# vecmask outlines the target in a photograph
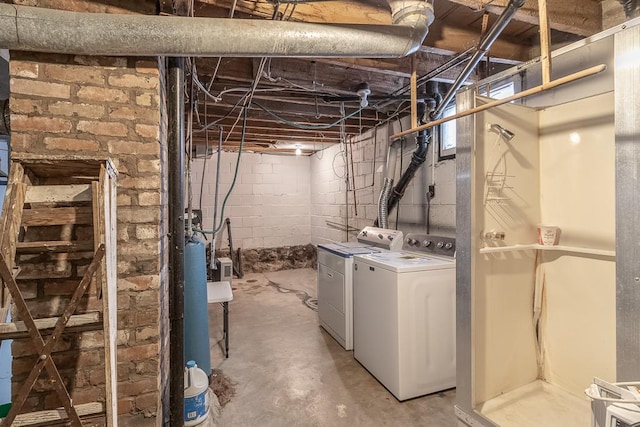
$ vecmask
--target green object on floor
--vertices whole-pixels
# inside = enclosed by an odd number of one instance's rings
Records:
[[[8,413],[12,406],[12,404],[11,403],[8,403],[0,405],[0,418],[2,418],[6,417]]]

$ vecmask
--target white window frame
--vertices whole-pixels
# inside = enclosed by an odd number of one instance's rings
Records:
[[[438,160],[445,160],[455,158],[456,146],[456,119],[437,126],[437,131],[436,131],[438,147]],[[518,82],[512,80],[499,82],[490,88],[490,98],[495,99],[502,99],[515,94],[520,88]],[[443,110],[442,118],[448,117],[456,113],[456,103],[452,103]],[[483,96],[487,96],[486,86],[479,94]]]

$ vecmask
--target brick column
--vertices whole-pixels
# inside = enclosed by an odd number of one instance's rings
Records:
[[[166,271],[162,274],[166,243],[163,222],[166,212],[166,197],[162,196],[163,182],[161,149],[163,138],[160,113],[161,89],[157,59],[108,58],[11,52],[10,73],[11,144],[14,158],[32,154],[89,156],[99,158],[111,157],[119,170],[118,190],[118,382],[120,425],[155,425],[161,387],[165,382],[160,370],[161,350],[160,329],[166,330],[165,301],[161,300],[160,290],[166,288]],[[82,333],[60,344],[55,357],[59,359],[74,402],[78,403],[104,399],[104,356],[101,348],[101,332]],[[83,272],[81,266],[72,267],[69,276],[61,278],[59,283],[33,282],[28,302],[39,316],[52,316],[69,295],[63,281]],[[29,343],[17,340],[14,344],[13,385],[14,391],[27,374],[33,355]],[[60,405],[46,381],[39,381],[37,391],[27,402],[26,410],[48,409]],[[82,305],[86,310],[101,306],[93,293]]]

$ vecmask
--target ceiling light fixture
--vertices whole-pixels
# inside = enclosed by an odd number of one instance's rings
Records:
[[[298,157],[299,156],[302,154],[301,145],[297,144],[296,145],[295,153]]]
[[[368,105],[368,101],[367,97],[371,94],[371,90],[369,84],[365,82],[359,85],[356,89],[356,93],[360,98],[360,104],[361,108],[366,108]]]

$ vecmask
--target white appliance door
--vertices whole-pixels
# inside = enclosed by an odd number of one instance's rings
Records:
[[[396,273],[368,264],[355,256],[354,261],[354,296],[354,357],[392,393],[397,396],[399,385],[398,368],[399,364],[398,343],[398,309],[397,298]]]
[[[318,313],[321,325],[345,348],[346,342],[345,295],[345,276],[339,272],[330,268],[323,264],[318,264]]]

